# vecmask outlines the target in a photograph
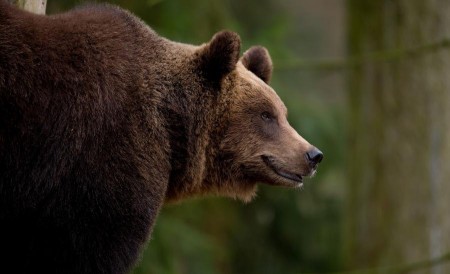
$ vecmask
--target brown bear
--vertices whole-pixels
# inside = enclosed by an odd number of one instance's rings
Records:
[[[0,0],[0,232],[1,268],[16,273],[125,273],[131,269],[150,234],[161,206],[166,202],[206,194],[223,195],[247,201],[254,197],[257,182],[299,188],[304,177],[313,174],[323,154],[302,138],[286,121],[287,110],[280,99],[268,84],[272,74],[272,63],[267,50],[262,47],[252,47],[240,58],[240,37],[231,31],[218,32],[208,43],[198,46],[176,43],[159,36],[141,21],[126,11],[110,5],[85,6],[63,14],[48,16],[35,15],[20,10]]]

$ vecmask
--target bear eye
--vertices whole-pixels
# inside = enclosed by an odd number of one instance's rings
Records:
[[[273,115],[272,115],[268,112],[266,111],[261,113],[261,118],[265,121],[271,121],[273,119]]]

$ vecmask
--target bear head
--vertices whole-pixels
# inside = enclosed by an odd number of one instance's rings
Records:
[[[202,45],[196,50],[197,72],[204,80],[203,87],[208,86],[216,94],[218,103],[214,104],[215,112],[209,115],[215,116],[210,138],[217,145],[206,157],[206,175],[194,194],[214,194],[236,198],[249,202],[255,195],[258,183],[298,188],[302,186],[303,178],[313,175],[323,156],[321,152],[299,135],[287,120],[287,110],[281,99],[269,85],[272,73],[272,63],[269,53],[264,47],[258,46],[251,47],[240,58],[240,38],[235,32],[223,31],[216,34],[209,43]]]

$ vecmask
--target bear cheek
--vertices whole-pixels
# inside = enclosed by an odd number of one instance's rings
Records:
[[[226,138],[223,148],[225,162],[229,164],[232,172],[230,172],[235,179],[240,178],[246,178],[253,177],[254,174],[259,174],[261,167],[261,153],[265,146],[261,139],[258,139],[256,134],[248,129],[243,129],[240,127],[235,128]]]

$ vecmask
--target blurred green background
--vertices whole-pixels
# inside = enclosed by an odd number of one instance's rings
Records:
[[[437,47],[420,47],[449,36],[450,4],[446,1],[285,0],[118,0],[110,2],[132,11],[163,36],[176,41],[195,44],[207,42],[218,30],[229,29],[240,33],[244,50],[257,43],[268,48],[274,63],[273,86],[289,109],[289,121],[300,134],[323,151],[325,158],[314,178],[307,181],[303,189],[297,190],[261,186],[256,199],[249,204],[222,198],[203,198],[168,206],[162,210],[149,243],[134,274],[274,273],[325,273],[343,270],[407,264],[440,256],[450,249],[450,225],[447,211],[450,175],[444,163],[450,158],[449,130],[450,115],[445,102],[450,102],[448,76],[450,57],[445,43]],[[52,14],[70,9],[84,1],[66,0],[48,0],[47,13]],[[378,270],[369,273],[450,273],[450,269],[438,266],[417,271],[400,268],[395,271]],[[320,60],[329,58],[338,62],[316,67],[301,60]],[[339,61],[342,57],[358,55],[354,64]]]

